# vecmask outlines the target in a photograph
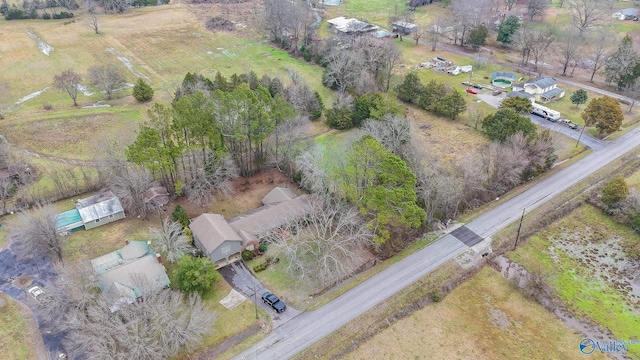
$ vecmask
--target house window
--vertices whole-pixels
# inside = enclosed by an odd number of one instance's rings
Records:
[[[109,220],[110,219],[114,218],[114,216],[115,215],[111,214],[109,215],[108,216]]]
[[[96,219],[95,222],[98,223],[100,222],[100,219]]]
[[[221,248],[221,253],[224,255],[228,254],[229,252],[230,254],[231,249],[230,245],[227,245]]]

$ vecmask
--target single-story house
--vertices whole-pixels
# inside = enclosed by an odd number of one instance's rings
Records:
[[[83,228],[87,230],[112,222],[125,218],[124,209],[116,196],[110,191],[106,192],[100,193],[87,198],[77,200],[75,204],[76,208],[57,215],[56,220],[56,225],[59,232],[68,232],[77,230]]]
[[[194,244],[210,258],[216,269],[241,259],[241,252],[246,249],[253,250],[258,246],[260,240],[292,218],[302,216],[308,211],[308,195],[298,195],[286,188],[276,187],[261,200],[264,206],[227,220],[222,215],[207,213],[203,214],[192,220],[190,226],[194,239]]]
[[[169,286],[170,282],[160,256],[151,250],[147,241],[127,241],[126,245],[121,249],[101,256],[91,261],[99,286],[103,293],[109,294],[116,298],[124,299],[128,302],[132,302],[141,297],[148,291],[155,291]]]
[[[634,8],[626,8],[628,9],[623,9],[613,14],[612,13],[612,18],[615,18],[621,20],[633,20],[638,17],[638,10]]]
[[[538,78],[529,80],[523,83],[513,84],[512,89],[514,91],[521,91],[533,95],[536,102],[548,103],[558,99],[564,97],[565,93],[564,89],[557,87],[557,80],[550,77],[540,77]]]
[[[211,260],[216,269],[241,259],[241,252],[243,249],[243,241],[233,228],[228,223],[221,214],[204,213],[191,221],[190,226],[193,235],[193,239],[195,246],[205,253]]]
[[[397,21],[392,23],[392,31],[395,32],[401,33],[406,35],[409,34],[416,32],[418,28],[418,25],[411,23],[403,21]]]
[[[353,18],[346,18],[342,16],[340,17],[334,18],[327,21],[329,24],[329,28],[333,30],[337,34],[343,34],[347,35],[362,34],[370,33],[379,29],[379,27]]]

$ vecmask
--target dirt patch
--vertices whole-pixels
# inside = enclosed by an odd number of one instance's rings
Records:
[[[18,276],[15,280],[12,281],[12,285],[19,288],[25,288],[29,286],[35,278],[35,277],[28,275]]]
[[[275,169],[258,173],[248,178],[241,178],[234,181],[233,185],[235,190],[233,195],[227,198],[220,198],[213,204],[207,207],[201,207],[196,204],[192,204],[184,197],[177,201],[187,212],[192,219],[205,212],[209,212],[221,214],[227,219],[234,217],[259,207],[263,204],[260,201],[267,193],[277,186],[290,188],[299,195],[305,193],[298,186],[287,177]],[[172,211],[174,204],[167,207]]]

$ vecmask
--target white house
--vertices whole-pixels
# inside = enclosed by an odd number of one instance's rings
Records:
[[[548,77],[540,77],[536,79],[529,80],[523,83],[513,85],[512,90],[518,92],[522,92],[533,95],[536,102],[548,103],[563,97],[565,94],[565,90],[557,87],[557,82],[554,78]]]
[[[638,15],[638,10],[634,8],[626,8],[628,9],[623,9],[613,14],[612,15],[612,19],[613,18],[621,20],[634,20]]]

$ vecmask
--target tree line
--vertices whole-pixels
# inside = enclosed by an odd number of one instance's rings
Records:
[[[250,175],[270,165],[274,165],[289,169],[295,153],[295,143],[305,119],[320,117],[322,112],[322,103],[318,94],[307,87],[297,75],[292,75],[291,84],[285,87],[279,79],[265,76],[259,79],[253,71],[246,74],[234,74],[228,79],[218,72],[212,81],[200,75],[187,73],[170,106],[155,103],[148,111],[149,123],[141,124],[137,138],[125,151],[128,160],[147,169],[178,195],[186,194],[191,201],[202,203],[210,200],[214,192],[228,192],[228,181],[239,176]]]

